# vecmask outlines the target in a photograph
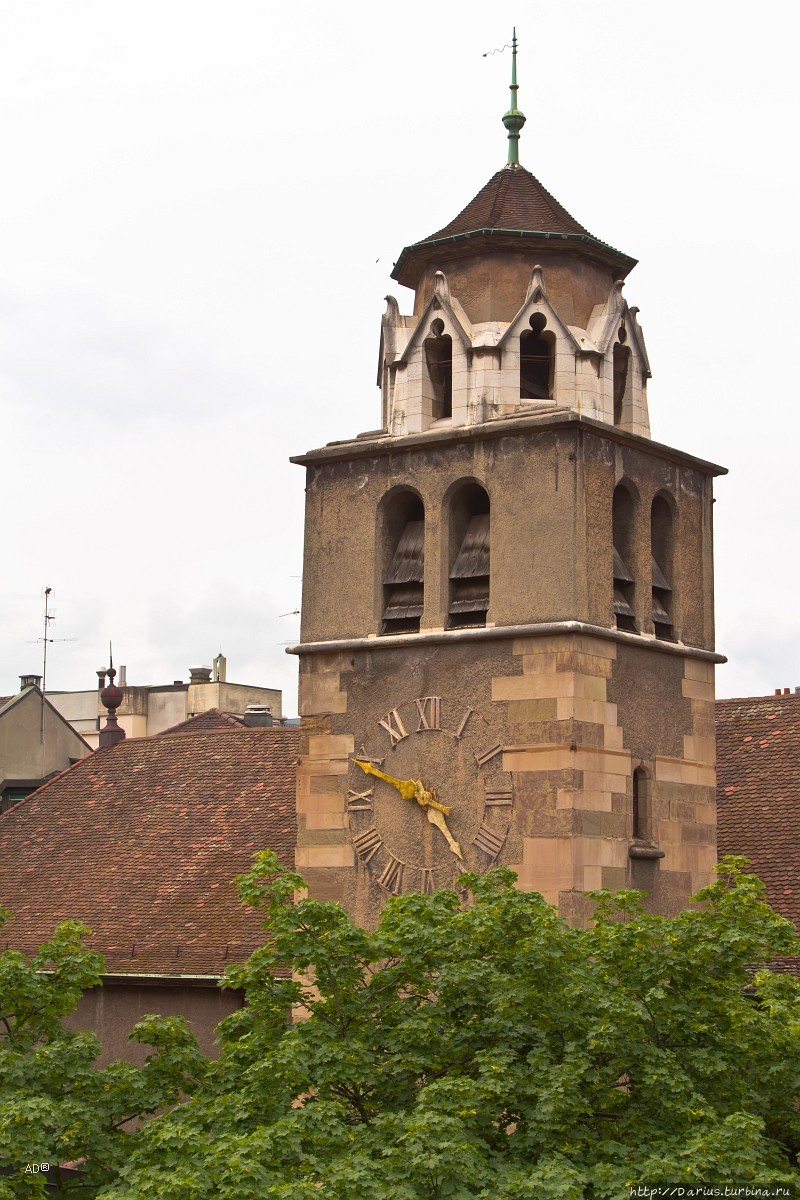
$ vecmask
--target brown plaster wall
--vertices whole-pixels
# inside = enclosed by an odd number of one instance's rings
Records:
[[[510,322],[523,305],[534,266],[541,265],[549,298],[565,323],[586,328],[595,305],[605,303],[617,275],[609,268],[568,251],[549,249],[545,244],[526,251],[486,249],[484,243],[479,256],[463,256],[463,244],[449,248],[441,247],[434,260],[421,277],[416,289],[414,315],[418,320],[432,295],[436,270],[446,274],[452,294],[457,297],[474,324],[490,321]]]
[[[90,754],[90,749],[83,740],[49,702],[44,701],[44,741],[41,737],[43,696],[33,688],[23,694],[3,715],[0,725],[0,778],[13,779],[42,779],[55,772],[65,770],[70,764],[70,758],[80,759]]]
[[[186,1017],[204,1054],[216,1057],[214,1029],[221,1020],[242,1005],[242,995],[239,991],[223,990],[212,984],[197,987],[178,984],[144,985],[133,980],[129,983],[108,983],[88,990],[83,994],[75,1012],[65,1023],[70,1028],[93,1031],[100,1040],[102,1049],[96,1065],[103,1066],[121,1058],[141,1066],[150,1048],[127,1040],[132,1028],[145,1015],[155,1013],[164,1016],[179,1014]]]

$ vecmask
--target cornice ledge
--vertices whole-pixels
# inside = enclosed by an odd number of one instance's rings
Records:
[[[290,457],[290,463],[305,466],[369,457],[406,453],[453,443],[496,439],[528,432],[541,432],[572,427],[621,444],[630,446],[658,458],[665,458],[713,476],[727,475],[727,468],[605,422],[584,416],[569,408],[557,407],[544,413],[507,414],[473,425],[429,429],[419,433],[395,435],[382,431],[376,435],[338,441],[300,455]]]
[[[550,636],[559,634],[589,636],[684,658],[691,658],[718,664],[726,663],[728,658],[715,652],[679,643],[668,642],[645,635],[610,629],[578,621],[551,622],[448,630],[299,643],[285,648],[288,654],[336,653],[360,650],[384,650],[423,645],[454,644]]]

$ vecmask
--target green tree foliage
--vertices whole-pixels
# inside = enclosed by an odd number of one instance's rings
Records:
[[[94,1034],[66,1028],[62,1020],[73,1012],[83,991],[99,984],[103,959],[85,946],[89,930],[73,920],[60,924],[49,942],[30,960],[13,949],[0,954],[0,1169],[0,1199],[52,1196],[94,1197],[126,1161],[135,1135],[128,1122],[174,1105],[197,1085],[205,1063],[183,1018],[144,1017],[130,1037],[153,1048],[142,1069],[120,1061],[99,1070],[93,1066],[101,1049]],[[83,1164],[80,1178],[61,1171],[60,1165],[72,1162]],[[0,908],[0,928],[10,915]],[[56,1189],[46,1193],[46,1180]]]
[[[509,870],[462,876],[463,890],[392,898],[375,932],[363,931],[338,905],[292,898],[303,882],[266,853],[238,883],[244,901],[264,905],[268,942],[243,966],[229,970],[226,985],[246,990],[248,1004],[220,1025],[221,1052],[191,1099],[148,1122],[115,1182],[100,1193],[107,1200],[319,1200],[563,1200],[620,1197],[635,1182],[799,1181],[800,986],[794,978],[749,970],[750,965],[798,951],[793,929],[764,903],[760,882],[743,871],[743,860],[725,860],[714,883],[697,896],[697,907],[668,919],[644,914],[637,893],[595,894],[597,918],[591,929],[572,929],[537,895],[518,892]]]

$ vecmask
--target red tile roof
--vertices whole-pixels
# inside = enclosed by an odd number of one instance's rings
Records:
[[[800,694],[719,700],[716,704],[718,835],[719,854],[744,854],[751,860],[753,871],[766,883],[768,900],[774,909],[800,927]]]
[[[391,276],[407,286],[414,286],[422,266],[431,256],[434,245],[445,239],[476,238],[474,253],[480,252],[480,234],[511,235],[511,244],[518,245],[520,235],[537,238],[564,237],[578,239],[610,264],[614,264],[623,277],[631,270],[637,261],[592,236],[544,187],[537,178],[524,168],[507,166],[497,172],[461,212],[443,228],[403,250]],[[435,251],[441,258],[441,247]]]
[[[497,172],[466,207],[449,224],[423,240],[428,241],[487,228],[543,232],[572,233],[591,236],[543,186],[530,172],[521,167],[510,169],[506,167]]]
[[[236,715],[213,708],[189,718],[166,730],[160,732],[159,737],[168,734],[182,732],[195,732],[245,727],[244,719]]]
[[[254,854],[265,847],[277,852],[286,865],[293,865],[295,838],[295,768],[299,751],[298,728],[230,729],[195,730],[127,740],[85,758],[0,817],[0,903],[16,914],[0,934],[0,948],[7,943],[30,952],[49,936],[58,920],[79,918],[93,929],[93,945],[104,954],[108,973],[220,974],[228,962],[243,960],[263,939],[262,919],[257,910],[242,907],[230,880],[248,867]]]

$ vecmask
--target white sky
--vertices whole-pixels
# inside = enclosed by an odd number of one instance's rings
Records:
[[[639,259],[625,294],[639,308],[654,374],[649,393],[653,437],[730,467],[716,488],[717,646],[731,661],[717,673],[719,695],[757,694],[800,684],[797,527],[798,378],[793,345],[798,278],[797,43],[800,21],[793,5],[645,0],[562,0],[560,4],[456,3],[275,5],[251,0],[0,0],[0,157],[4,179],[0,228],[0,395],[4,457],[3,585],[0,597],[0,693],[16,692],[19,673],[38,669],[44,585],[53,587],[57,622],[48,661],[49,688],[92,688],[111,639],[131,683],[171,682],[223,649],[231,680],[283,688],[285,712],[296,713],[296,664],[280,643],[297,640],[300,587],[304,475],[287,457],[379,423],[375,377],[380,319],[387,290],[410,312],[410,295],[388,278],[401,249],[450,221],[504,162],[509,54],[481,57],[519,31],[520,106],[527,115],[520,159],[591,233]]]

